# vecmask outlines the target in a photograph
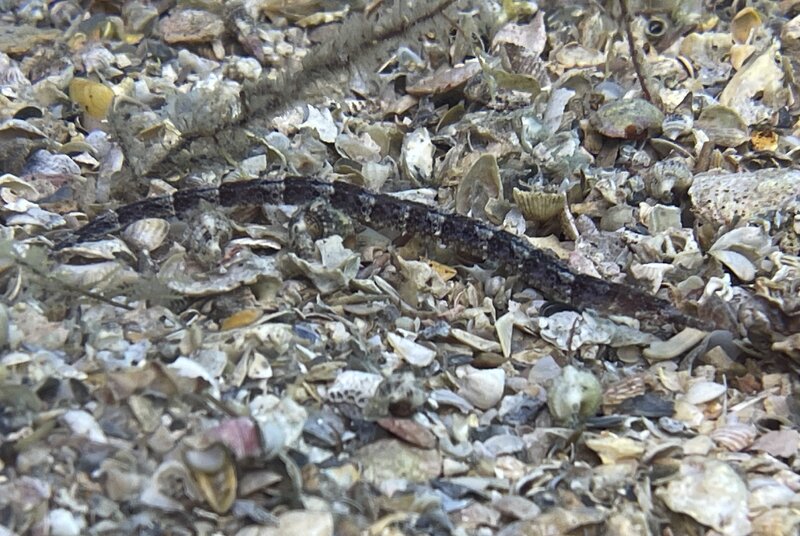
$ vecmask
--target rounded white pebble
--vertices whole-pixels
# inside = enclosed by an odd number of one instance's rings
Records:
[[[75,517],[73,513],[65,509],[55,509],[49,512],[48,518],[50,526],[50,536],[79,536],[84,525],[83,520]]]

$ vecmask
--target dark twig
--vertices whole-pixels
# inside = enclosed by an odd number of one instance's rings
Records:
[[[629,0],[620,0],[622,25],[624,28],[634,69],[639,80],[645,99],[664,111],[663,103],[657,91],[653,86],[651,77],[649,76],[643,55],[643,49],[637,48],[632,29],[632,19],[628,4]]]

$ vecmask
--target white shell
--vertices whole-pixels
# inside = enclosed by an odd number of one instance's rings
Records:
[[[419,367],[426,367],[433,361],[436,355],[436,351],[394,333],[388,333],[387,338],[389,343],[393,348],[405,361],[414,366]]]
[[[169,224],[166,220],[159,218],[147,218],[131,223],[122,233],[123,238],[135,249],[142,251],[153,251],[162,245],[169,232]]]
[[[725,394],[726,390],[724,385],[708,381],[700,381],[691,386],[686,393],[686,401],[695,405],[709,402]]]
[[[405,136],[402,147],[401,160],[401,165],[404,172],[412,181],[424,184],[428,183],[431,178],[433,170],[433,162],[434,148],[428,131],[424,128],[420,128]]]
[[[467,331],[455,328],[450,330],[450,335],[457,340],[477,350],[484,352],[500,352],[501,348],[500,344],[494,341],[482,338]]]
[[[496,405],[502,397],[505,386],[505,371],[499,368],[491,369],[478,369],[466,365],[457,369],[457,375],[461,380],[461,387],[457,393],[477,407],[481,409],[488,409]]]

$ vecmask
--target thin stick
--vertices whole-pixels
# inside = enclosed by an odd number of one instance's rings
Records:
[[[620,0],[622,26],[624,27],[633,66],[640,83],[645,99],[664,111],[663,104],[657,91],[653,91],[650,83],[651,79],[648,75],[642,50],[637,49],[632,30],[632,19],[629,8],[628,0]]]

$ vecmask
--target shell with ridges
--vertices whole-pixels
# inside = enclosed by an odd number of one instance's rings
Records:
[[[559,215],[564,211],[566,204],[566,196],[562,193],[538,191],[524,191],[514,187],[513,194],[514,200],[519,206],[522,213],[527,219],[539,222],[547,221]]]
[[[122,233],[123,239],[135,249],[141,251],[153,251],[162,245],[169,232],[169,224],[166,219],[156,218],[148,218],[136,221],[129,225]]]
[[[750,446],[756,438],[757,432],[754,426],[750,424],[738,423],[731,423],[718,428],[711,433],[711,438],[719,445],[730,451],[740,451]]]

